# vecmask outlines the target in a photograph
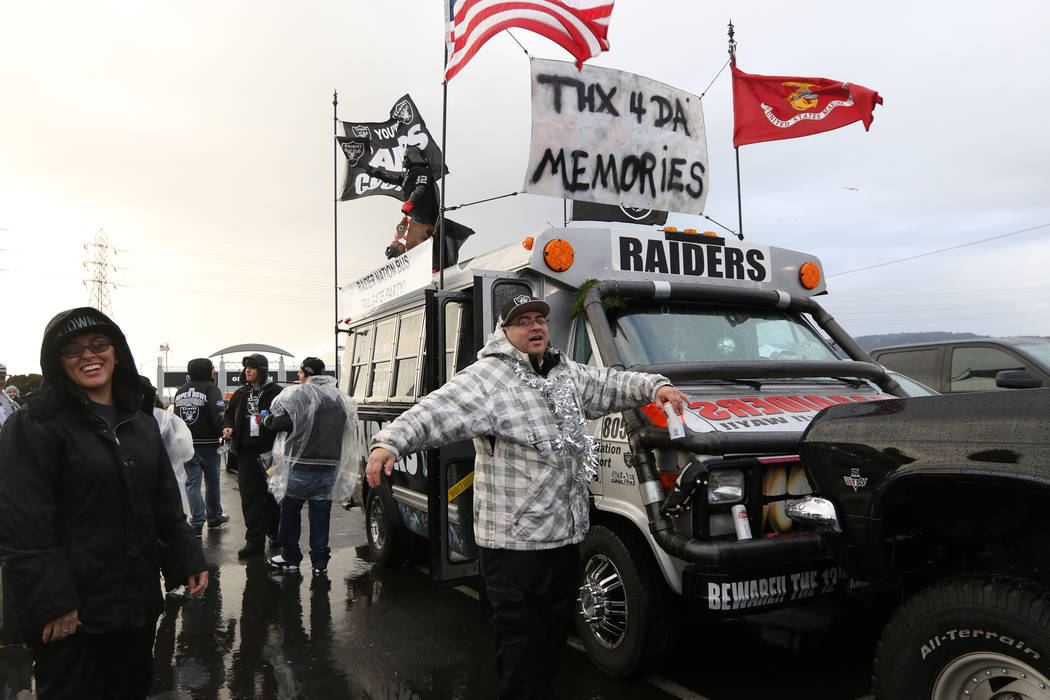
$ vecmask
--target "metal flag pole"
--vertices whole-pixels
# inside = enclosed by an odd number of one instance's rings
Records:
[[[338,132],[339,122],[337,114],[337,108],[338,102],[337,91],[333,91],[333,110],[334,133],[333,144],[333,265],[334,287],[334,307],[336,319],[335,329],[334,354],[335,375],[337,383],[339,380],[339,294],[338,271],[338,206],[339,198],[337,173],[338,169]]]
[[[739,147],[734,146],[736,167],[736,175],[738,206],[738,237],[743,241],[742,208],[740,170]],[[734,37],[734,27],[731,19],[728,26],[730,66],[735,67],[735,57],[736,43]]]

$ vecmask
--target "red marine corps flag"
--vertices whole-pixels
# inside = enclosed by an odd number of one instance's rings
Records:
[[[811,78],[753,75],[740,72],[734,64],[732,71],[735,126],[733,147],[753,143],[806,136],[835,129],[862,120],[866,130],[871,126],[875,105],[884,102],[877,92],[855,84],[838,82],[823,78]]]
[[[487,0],[445,0],[448,11],[446,25],[447,61],[445,77],[448,81],[458,73],[489,38],[506,29],[517,27],[539,33],[563,47],[576,58],[577,68],[581,68],[584,61],[609,49],[607,33],[614,0],[517,0],[513,1]]]

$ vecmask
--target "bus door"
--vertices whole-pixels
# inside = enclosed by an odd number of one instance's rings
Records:
[[[473,504],[474,450],[472,441],[464,440],[447,444],[428,451],[427,463],[438,467],[428,470],[428,550],[431,575],[434,581],[450,585],[477,576],[479,570],[473,524]],[[479,347],[477,343],[474,295],[470,292],[454,292],[427,290],[426,295],[426,341],[424,373],[424,394],[441,386],[459,370],[473,362]]]

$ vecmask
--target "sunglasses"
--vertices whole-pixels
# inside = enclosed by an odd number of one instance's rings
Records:
[[[112,346],[112,342],[107,339],[98,339],[92,341],[86,345],[76,344],[71,344],[64,347],[60,350],[60,354],[64,357],[70,359],[80,357],[86,348],[95,354],[99,354],[105,351]]]

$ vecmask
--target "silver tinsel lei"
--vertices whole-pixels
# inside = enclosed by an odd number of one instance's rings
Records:
[[[596,440],[588,432],[585,418],[576,399],[575,387],[567,372],[559,372],[552,378],[544,378],[535,373],[524,361],[515,358],[512,362],[514,371],[523,384],[541,392],[557,420],[560,433],[554,442],[554,449],[569,449],[577,458],[577,465],[573,476],[585,486],[597,477],[598,456]]]

